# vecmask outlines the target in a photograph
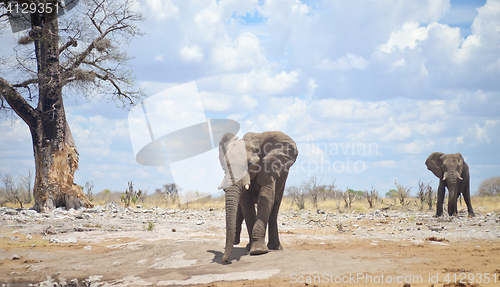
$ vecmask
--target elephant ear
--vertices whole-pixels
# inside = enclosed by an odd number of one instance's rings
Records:
[[[455,156],[457,157],[458,165],[457,171],[459,175],[462,175],[463,165],[464,167],[464,161],[465,163],[463,156],[462,157],[461,153],[456,153]]]
[[[427,167],[427,169],[431,171],[437,177],[441,179],[443,175],[442,164],[443,164],[442,159],[442,155],[443,157],[444,153],[438,152],[433,152],[427,159],[425,163]]]
[[[295,145],[288,143],[278,144],[278,147],[272,150],[260,160],[260,171],[257,176],[257,183],[262,186],[267,185],[278,179],[282,175],[288,172],[290,168],[294,163],[296,159],[298,154]]]

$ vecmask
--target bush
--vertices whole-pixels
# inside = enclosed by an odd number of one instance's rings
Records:
[[[129,181],[128,185],[128,189],[123,193],[121,197],[121,201],[124,202],[125,206],[125,207],[129,207],[130,203],[134,203],[138,202],[143,194],[142,190],[135,191],[133,187],[133,183]]]
[[[497,177],[493,177],[483,180],[479,186],[477,193],[480,196],[500,196],[500,176],[495,176]]]
[[[305,201],[308,190],[304,187],[304,183],[299,187],[295,186],[291,186],[287,188],[287,193],[292,197],[293,201],[301,211],[303,209],[305,208]]]
[[[403,206],[407,203],[407,198],[409,198],[410,194],[411,187],[409,188],[406,187],[397,183],[397,181],[395,181],[395,184],[397,188],[397,193],[399,200],[400,204]]]
[[[372,187],[373,188],[369,191],[365,191],[365,195],[366,199],[369,204],[369,208],[374,208],[379,195],[378,196],[378,192]]]

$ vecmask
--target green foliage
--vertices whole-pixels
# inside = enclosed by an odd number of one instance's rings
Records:
[[[360,197],[364,196],[365,194],[365,192],[360,190],[355,191],[355,190],[349,188],[347,191],[350,193],[352,193]]]
[[[398,196],[398,191],[394,189],[389,190],[391,191],[386,192],[385,197],[388,198],[393,198]]]
[[[103,192],[105,194],[109,194],[111,191],[108,189],[104,189]]]
[[[121,196],[121,200],[125,205],[125,207],[129,207],[131,202],[135,204],[140,198],[143,194],[142,190],[135,191],[133,187],[133,183],[132,181],[128,183],[128,187],[125,192]]]
[[[155,226],[155,224],[151,221],[150,221],[146,223],[148,224],[146,225],[144,225],[144,229],[148,231],[153,231]]]

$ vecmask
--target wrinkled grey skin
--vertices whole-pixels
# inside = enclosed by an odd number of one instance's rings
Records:
[[[243,219],[245,220],[250,240],[248,247],[251,255],[267,253],[269,249],[276,250],[282,250],[278,235],[277,217],[289,170],[295,161],[298,155],[297,147],[294,141],[284,133],[277,131],[260,133],[247,133],[241,140],[230,133],[225,134],[219,145],[219,155],[222,167],[226,173],[220,187],[225,190],[226,216],[226,241],[223,262],[228,262],[234,244],[238,244]],[[266,247],[265,240],[266,227],[269,227],[268,235],[269,241]]]
[[[435,176],[439,178],[438,197],[437,201],[436,216],[442,216],[443,204],[445,192],[445,187],[447,188],[449,193],[448,200],[448,212],[450,216],[457,214],[457,199],[460,194],[462,194],[467,206],[469,216],[475,216],[471,203],[470,194],[470,181],[469,168],[460,153],[452,154],[446,154],[439,152],[433,152],[427,159],[425,164],[430,171],[434,173]]]

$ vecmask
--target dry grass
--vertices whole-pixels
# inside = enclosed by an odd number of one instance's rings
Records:
[[[421,210],[428,211],[426,204],[422,209],[418,199],[413,197],[408,199],[408,203],[403,206],[400,205],[397,199],[391,198],[384,198],[377,200],[374,208],[369,208],[369,204],[364,198],[355,200],[350,208],[345,207],[344,201],[340,199],[336,200],[332,199],[318,200],[317,207],[313,207],[312,200],[306,200],[304,210],[312,212],[316,212],[319,209],[326,212],[336,213],[343,212],[350,212],[369,213],[374,210],[381,209],[389,207],[395,210],[415,212]],[[198,210],[211,208],[216,209],[224,209],[224,196],[214,198],[208,197],[180,205],[178,202],[166,202],[162,197],[157,194],[143,196],[139,202],[129,205],[134,208],[138,205],[148,208],[154,207],[167,208],[194,209]],[[472,204],[476,213],[480,213],[495,212],[500,213],[500,197],[493,197],[472,197]],[[122,192],[100,192],[94,196],[93,204],[98,205],[105,205],[113,200],[121,206],[125,205],[120,199]],[[285,196],[281,205],[281,210],[299,210],[291,197]],[[464,200],[458,201],[458,209],[461,210],[467,208]],[[9,202],[7,202],[2,205],[18,209],[19,205],[15,205]],[[445,199],[444,207],[446,208],[447,199]],[[435,203],[432,210],[435,211]]]

